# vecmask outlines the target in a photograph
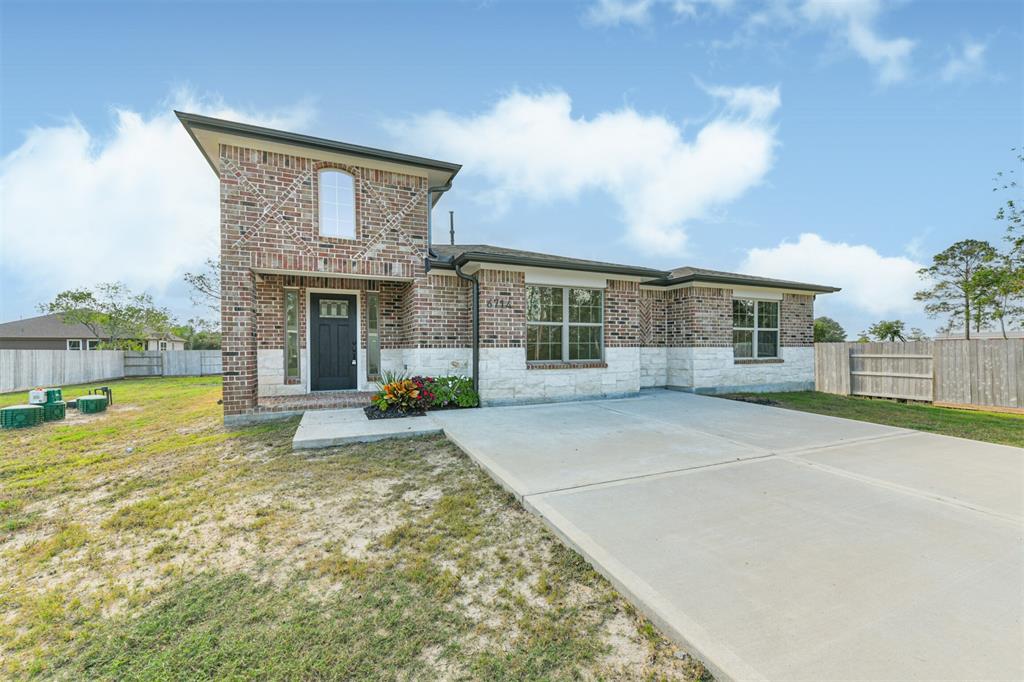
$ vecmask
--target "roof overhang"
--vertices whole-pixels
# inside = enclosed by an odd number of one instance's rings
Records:
[[[660,270],[610,264],[590,263],[558,262],[549,259],[481,252],[466,251],[452,260],[436,259],[430,261],[431,268],[452,269],[469,265],[494,265],[527,267],[552,270],[563,270],[614,275],[641,280],[668,274]]]
[[[653,280],[643,283],[648,286],[671,289],[693,286],[717,286],[726,285],[737,288],[759,288],[792,291],[799,293],[834,293],[840,291],[840,288],[806,283],[743,277],[734,277],[701,273],[681,277]]]
[[[258,149],[264,151],[315,158],[319,160],[426,177],[431,188],[449,185],[462,166],[458,164],[347,143],[189,113],[174,111],[177,117],[198,147],[215,173],[219,176],[219,145],[224,144]],[[432,201],[436,204],[444,190],[435,190]]]

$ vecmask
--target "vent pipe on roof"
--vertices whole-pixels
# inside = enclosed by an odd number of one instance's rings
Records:
[[[454,246],[455,244],[455,239],[454,216],[454,211],[450,209],[449,213],[450,223],[450,244]]]

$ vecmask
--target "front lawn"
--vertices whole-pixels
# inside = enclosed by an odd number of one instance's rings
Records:
[[[730,394],[722,397],[755,401],[764,400],[784,408],[876,423],[989,442],[1024,447],[1024,415],[947,408],[918,403],[901,403],[890,400],[838,395],[809,391],[802,392]]]
[[[290,453],[296,420],[227,431],[220,422],[220,380],[207,378],[106,381],[114,390],[114,407],[95,416],[69,411],[69,421],[0,433],[0,677],[61,677],[75,679],[261,678],[286,679],[693,679],[705,674],[700,663],[682,655],[576,554],[563,546],[443,437],[334,448],[308,458]],[[0,406],[25,402],[26,392],[0,396]],[[65,388],[66,399],[85,390]]]

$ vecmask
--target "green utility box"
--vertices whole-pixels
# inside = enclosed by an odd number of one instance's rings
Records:
[[[65,419],[66,413],[66,403],[63,401],[54,402],[43,404],[44,417],[44,421],[56,421]]]
[[[98,413],[106,410],[107,406],[107,397],[98,395],[81,396],[77,400],[77,404],[78,410],[82,413]]]
[[[29,427],[38,425],[42,423],[44,419],[44,408],[38,405],[17,405],[0,409],[0,426],[5,429]]]
[[[58,388],[41,388],[29,390],[29,404],[35,404],[42,405],[42,404],[58,402],[62,400],[62,389]]]

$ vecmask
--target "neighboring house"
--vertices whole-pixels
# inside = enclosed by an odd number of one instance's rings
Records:
[[[0,324],[0,349],[91,350],[97,350],[102,342],[109,340],[109,336],[97,336],[84,324],[66,324],[59,313],[54,313]],[[169,333],[139,340],[147,350],[184,350],[185,340]]]
[[[220,180],[224,408],[226,421],[248,420],[267,413],[356,404],[384,369],[427,375],[475,374],[484,404],[545,401],[634,394],[644,387],[664,386],[697,392],[804,389],[813,387],[813,304],[815,296],[837,288],[685,267],[670,271],[577,259],[483,245],[432,245],[430,210],[450,185],[460,165],[179,112],[178,116]]]

